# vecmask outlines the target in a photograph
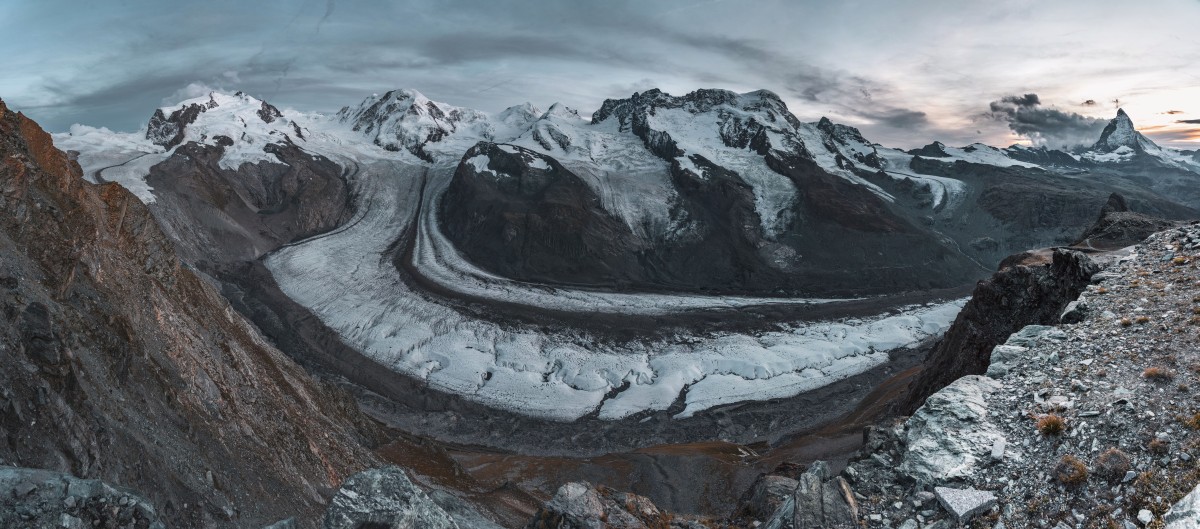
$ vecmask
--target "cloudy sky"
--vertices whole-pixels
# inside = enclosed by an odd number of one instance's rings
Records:
[[[1092,141],[1120,102],[1141,130],[1163,145],[1200,148],[1200,0],[1105,1],[770,1],[669,0],[659,1],[464,1],[284,0],[179,2],[140,0],[89,2],[49,0],[0,0],[0,47],[5,53],[0,98],[56,131],[80,123],[127,131],[141,127],[154,109],[208,89],[239,90],[299,110],[331,111],[392,88],[414,88],[438,101],[494,112],[526,100],[544,108],[557,101],[590,114],[604,100],[655,87],[677,95],[703,86],[745,91],[765,88],[780,94],[799,118],[812,121],[822,116],[860,127],[868,138],[892,146],[913,147],[938,139],[952,144],[1034,142],[1054,145]]]

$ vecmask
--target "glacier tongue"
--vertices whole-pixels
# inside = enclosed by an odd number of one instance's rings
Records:
[[[391,243],[415,227],[414,263],[431,281],[474,297],[560,310],[652,314],[707,307],[725,308],[768,301],[694,296],[611,294],[523,285],[491,276],[466,264],[443,242],[430,213],[417,210],[422,200],[431,200],[450,177],[454,166],[440,163],[431,167],[392,160],[359,158],[360,216],[339,230],[279,250],[266,260],[282,291],[315,313],[351,346],[396,371],[427,380],[431,386],[503,410],[565,422],[596,412],[604,419],[617,419],[648,410],[665,410],[689,387],[682,417],[724,403],[792,396],[864,371],[886,361],[888,349],[905,346],[945,329],[953,319],[962,302],[908,308],[897,315],[884,315],[860,321],[798,323],[783,330],[754,334],[726,333],[665,338],[616,345],[546,332],[531,326],[503,325],[472,317],[412,290],[392,262]],[[608,395],[628,382],[628,389]],[[429,178],[425,194],[421,184]]]

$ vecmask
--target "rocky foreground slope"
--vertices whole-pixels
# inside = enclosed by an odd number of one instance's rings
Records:
[[[1196,397],[1200,373],[1200,224],[1155,233],[1118,262],[1095,275],[1084,293],[1064,311],[1059,326],[1028,326],[991,351],[987,374],[964,377],[931,396],[910,420],[872,432],[868,445],[870,455],[851,465],[846,475],[854,476],[862,510],[871,526],[917,527],[976,515],[975,527],[1200,527],[1196,488],[1200,480],[1200,406]],[[947,495],[968,495],[948,489],[986,491],[968,496],[978,501],[979,511],[946,512],[931,501],[936,494],[945,505]]]
[[[378,461],[369,450],[374,429],[346,396],[315,380],[270,344],[220,296],[219,291],[181,264],[174,247],[144,204],[118,184],[93,185],[82,179],[80,166],[53,146],[50,136],[29,119],[0,105],[0,366],[0,464],[56,470],[82,478],[95,478],[139,490],[171,527],[248,527],[296,514],[311,519],[323,509],[329,495],[347,476]],[[52,505],[58,511],[19,511],[12,505],[48,492],[45,487],[20,485],[4,491],[4,512],[25,512],[20,523],[60,523],[68,515],[104,527],[128,526],[119,518],[129,500],[114,495],[82,496],[66,488]],[[76,502],[117,500],[114,512],[87,519],[69,505]]]

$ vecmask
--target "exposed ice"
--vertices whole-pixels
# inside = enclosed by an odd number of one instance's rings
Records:
[[[912,343],[945,329],[960,307],[961,301],[906,310],[902,313],[858,321],[802,323],[783,331],[751,335],[732,333],[633,342],[617,347],[472,318],[410,290],[390,261],[389,247],[413,219],[423,175],[429,178],[424,200],[431,200],[445,186],[454,167],[450,165],[423,166],[395,160],[360,160],[360,216],[340,230],[281,249],[266,260],[282,290],[314,313],[355,349],[400,372],[427,380],[431,386],[496,408],[556,420],[571,420],[598,411],[601,418],[616,419],[646,410],[665,410],[690,386],[683,416],[724,403],[794,395],[861,372],[887,360],[883,351]],[[690,296],[619,294],[530,286],[489,275],[461,260],[436,229],[435,216],[426,211],[414,250],[415,266],[442,286],[479,296],[545,308],[631,314],[760,303],[768,300]],[[627,381],[631,386],[606,400],[605,395]]]

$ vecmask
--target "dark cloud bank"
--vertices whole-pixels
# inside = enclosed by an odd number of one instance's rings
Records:
[[[1075,113],[1044,106],[1036,93],[1027,94],[1007,96],[990,103],[989,112],[984,115],[990,119],[1005,123],[1015,133],[1029,139],[1036,145],[1057,148],[1070,148],[1094,143],[1109,120],[1090,117]],[[1094,101],[1090,100],[1086,104],[1095,105]]]

